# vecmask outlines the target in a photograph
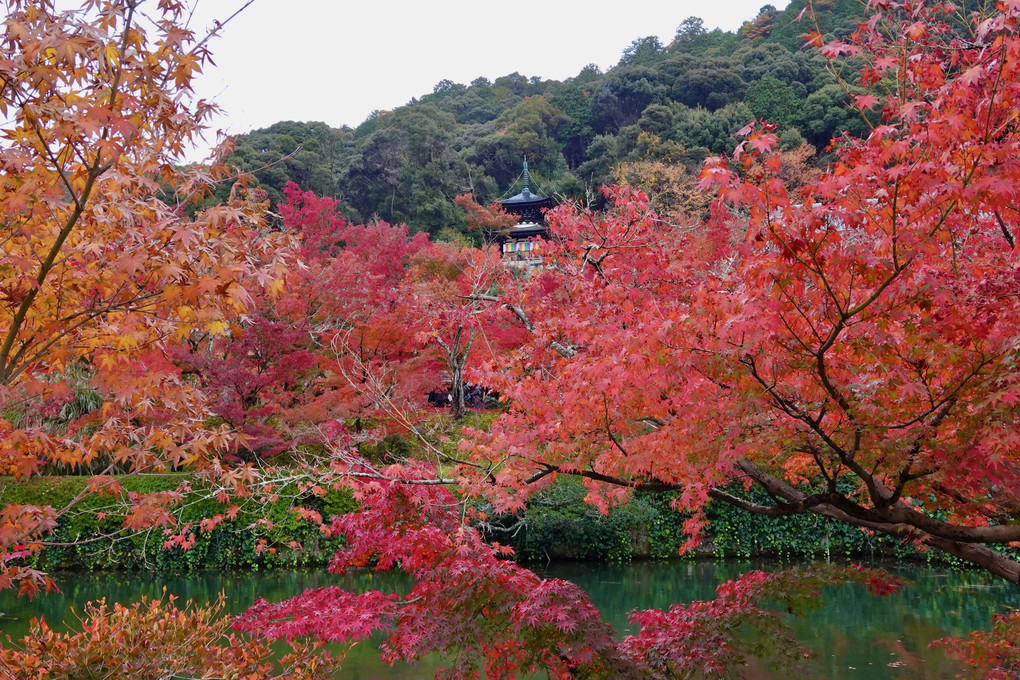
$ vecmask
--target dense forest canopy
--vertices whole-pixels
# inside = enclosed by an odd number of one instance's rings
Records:
[[[676,197],[692,184],[706,156],[731,152],[738,142],[734,134],[754,117],[777,123],[784,150],[793,150],[808,143],[817,162],[834,135],[859,133],[864,127],[858,113],[846,106],[845,95],[816,51],[803,49],[801,35],[816,28],[830,35],[848,34],[862,20],[864,5],[856,0],[824,0],[816,3],[818,27],[797,20],[806,1],[794,0],[785,11],[767,4],[735,33],[707,29],[697,16],[682,20],[668,45],[653,36],[638,38],[623,50],[619,63],[605,72],[592,63],[564,82],[512,73],[493,80],[480,77],[465,85],[442,79],[432,91],[392,111],[378,111],[355,128],[334,129],[323,123],[281,122],[239,137],[231,162],[244,171],[253,172],[275,205],[282,199],[282,187],[289,180],[310,191],[337,199],[346,215],[356,222],[377,218],[434,234],[464,232],[467,221],[454,202],[455,195],[471,192],[480,204],[506,196],[519,176],[525,156],[541,192],[566,198],[597,199],[600,184],[642,180]],[[663,164],[672,168],[668,178],[663,176]]]

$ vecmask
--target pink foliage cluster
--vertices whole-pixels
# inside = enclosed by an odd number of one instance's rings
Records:
[[[442,676],[463,679],[482,671],[490,678],[510,678],[543,670],[556,678],[569,678],[580,666],[595,670],[609,666],[615,647],[612,632],[581,590],[572,583],[556,579],[544,579],[504,558],[507,549],[485,543],[477,530],[461,524],[456,498],[443,486],[404,484],[398,477],[419,475],[421,470],[391,468],[398,479],[368,483],[358,492],[364,507],[361,512],[333,518],[333,530],[347,536],[350,545],[336,556],[329,569],[335,573],[372,564],[376,570],[400,569],[415,578],[415,584],[404,597],[374,591],[357,596],[335,588],[318,589],[276,604],[260,601],[234,623],[237,628],[271,637],[310,637],[351,643],[379,629],[389,634],[381,647],[386,662],[413,662],[438,651],[453,660]]]
[[[969,676],[986,680],[1020,680],[1020,612],[1014,611],[1007,614],[995,615],[992,621],[991,629],[987,631],[974,631],[964,638],[949,638],[937,641],[933,645],[942,647],[948,655],[961,661],[968,670]]]
[[[247,323],[236,325],[228,335],[212,339],[208,348],[172,348],[172,355],[186,371],[198,375],[207,389],[211,410],[242,435],[243,448],[264,456],[272,455],[303,441],[302,435],[286,428],[287,412],[305,400],[304,382],[315,374],[317,359],[309,342],[306,330],[255,314]]]
[[[377,478],[356,487],[362,511],[332,518],[331,530],[347,537],[349,544],[331,563],[329,571],[340,574],[351,568],[398,569],[413,577],[415,583],[405,595],[372,591],[358,595],[333,587],[315,589],[276,604],[260,600],[234,622],[237,629],[271,638],[309,638],[350,644],[381,631],[386,637],[380,647],[384,661],[413,663],[434,652],[452,661],[439,678],[514,678],[542,671],[554,678],[650,678],[685,677],[696,670],[708,678],[721,678],[752,657],[769,657],[776,663],[794,663],[807,655],[792,637],[786,616],[817,604],[822,586],[853,581],[888,584],[887,593],[898,585],[878,571],[857,567],[841,568],[827,565],[769,573],[756,571],[720,586],[715,600],[633,613],[632,620],[642,631],[620,643],[578,586],[558,579],[544,579],[507,559],[509,549],[484,542],[478,530],[466,524],[458,499],[443,485],[421,483],[435,473],[426,466],[394,466],[379,474],[356,464],[351,473]],[[758,635],[746,636],[748,626]]]
[[[841,567],[828,564],[818,564],[805,569],[787,569],[771,572],[755,570],[720,585],[715,599],[675,605],[666,610],[648,610],[631,612],[631,621],[641,626],[640,633],[625,639],[620,646],[622,652],[631,660],[658,678],[693,677],[726,678],[753,658],[765,659],[775,666],[792,666],[811,654],[794,639],[785,614],[793,614],[821,605],[822,587],[854,581],[866,583],[873,592],[880,588],[883,594],[891,594],[904,584],[881,570],[863,568],[859,566]]]

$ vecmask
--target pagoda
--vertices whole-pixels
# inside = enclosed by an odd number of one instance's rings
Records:
[[[552,206],[552,200],[547,197],[532,193],[530,189],[531,180],[526,158],[523,164],[523,188],[521,192],[509,198],[499,201],[506,212],[517,216],[518,222],[507,231],[493,232],[489,234],[489,238],[501,244],[504,260],[525,262],[538,261],[535,239],[548,237],[548,230],[544,222],[544,211]]]

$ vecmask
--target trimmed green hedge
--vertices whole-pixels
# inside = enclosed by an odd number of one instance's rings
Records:
[[[187,551],[177,548],[163,549],[166,537],[160,528],[139,532],[119,533],[126,509],[124,500],[90,494],[60,520],[54,533],[46,539],[51,543],[36,559],[36,566],[49,570],[87,571],[109,569],[139,569],[180,572],[206,568],[247,570],[320,565],[327,563],[342,545],[341,539],[324,537],[312,523],[302,520],[294,509],[298,506],[317,511],[325,518],[357,509],[357,504],[348,491],[328,491],[324,497],[296,493],[296,489],[282,488],[277,491],[281,500],[262,503],[252,499],[234,499],[226,504],[210,498],[187,500],[173,511],[181,525],[191,522],[195,545]],[[37,477],[21,483],[11,478],[0,478],[0,504],[49,505],[62,508],[86,487],[87,477],[73,477]],[[188,478],[185,474],[122,478],[121,483],[126,492],[147,493],[172,490]],[[202,520],[226,512],[232,504],[238,506],[238,515],[205,532],[198,526]]]
[[[555,483],[532,498],[523,516],[498,518],[488,533],[489,539],[513,546],[519,558],[525,561],[536,561],[556,558],[616,562],[626,561],[649,550],[647,529],[659,514],[648,498],[635,498],[606,515],[583,501],[587,491],[577,478],[560,478]]]
[[[250,570],[324,565],[342,545],[342,539],[323,537],[314,525],[299,518],[295,506],[317,511],[325,518],[353,511],[358,506],[348,491],[330,491],[323,497],[295,494],[285,488],[278,491],[282,500],[264,503],[235,498],[239,514],[208,532],[199,528],[201,520],[226,512],[230,506],[209,498],[185,503],[176,513],[182,523],[191,522],[196,545],[189,550],[162,548],[166,537],[161,529],[101,539],[118,531],[124,516],[124,501],[91,495],[60,520],[49,547],[35,560],[38,568],[84,571],[108,569],[187,571],[206,568]],[[497,519],[487,532],[490,539],[512,546],[521,561],[564,559],[621,562],[637,559],[671,559],[686,540],[681,529],[686,517],[670,508],[671,494],[637,494],[605,515],[583,501],[587,491],[578,478],[562,477],[532,498],[524,515]],[[791,559],[862,556],[885,556],[959,564],[958,560],[937,551],[919,552],[908,544],[813,514],[776,518],[756,516],[725,504],[710,505],[705,543],[693,553],[695,557],[777,557]],[[35,477],[26,483],[0,477],[0,503],[64,506],[86,486],[86,477]],[[126,478],[121,481],[126,491],[142,493],[173,490],[187,478],[184,474]],[[749,499],[763,504],[769,502],[763,492],[750,492]]]
[[[671,494],[636,493],[629,502],[603,515],[583,502],[586,490],[578,478],[560,477],[555,483],[532,499],[523,515],[504,519],[488,533],[490,539],[512,546],[522,561],[542,561],[555,558],[607,561],[626,561],[636,558],[667,559],[677,556],[679,548],[686,540],[682,528],[686,517],[670,508]],[[733,558],[770,557],[797,559],[878,556],[914,559],[962,565],[960,560],[939,551],[919,551],[907,543],[824,517],[808,513],[789,517],[774,518],[755,515],[723,503],[712,503],[707,512],[709,522],[704,543],[692,556]],[[770,501],[763,491],[753,490],[746,496],[752,501],[767,505]]]

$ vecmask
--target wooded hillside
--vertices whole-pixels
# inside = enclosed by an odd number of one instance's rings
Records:
[[[623,50],[619,63],[604,73],[593,63],[563,82],[513,73],[491,80],[480,77],[466,85],[442,79],[431,92],[392,111],[378,111],[356,128],[332,128],[323,123],[281,122],[239,137],[231,162],[254,174],[276,204],[288,179],[317,194],[337,198],[345,215],[355,221],[381,220],[408,224],[412,230],[450,237],[467,227],[463,212],[453,203],[456,195],[469,192],[482,204],[502,197],[520,175],[522,158],[527,157],[531,172],[544,194],[598,200],[598,186],[613,182],[637,183],[691,213],[701,212],[707,203],[694,198],[694,181],[706,156],[730,153],[739,141],[733,135],[754,117],[776,122],[784,149],[793,151],[809,143],[799,154],[816,163],[833,136],[858,133],[865,128],[858,112],[846,107],[846,95],[816,50],[804,50],[802,34],[819,29],[829,35],[846,35],[862,21],[863,5],[855,0],[824,0],[815,3],[819,26],[798,17],[806,1],[794,0],[784,12],[767,5],[735,33],[707,29],[697,17],[684,18],[667,46],[654,36],[638,38]]]

